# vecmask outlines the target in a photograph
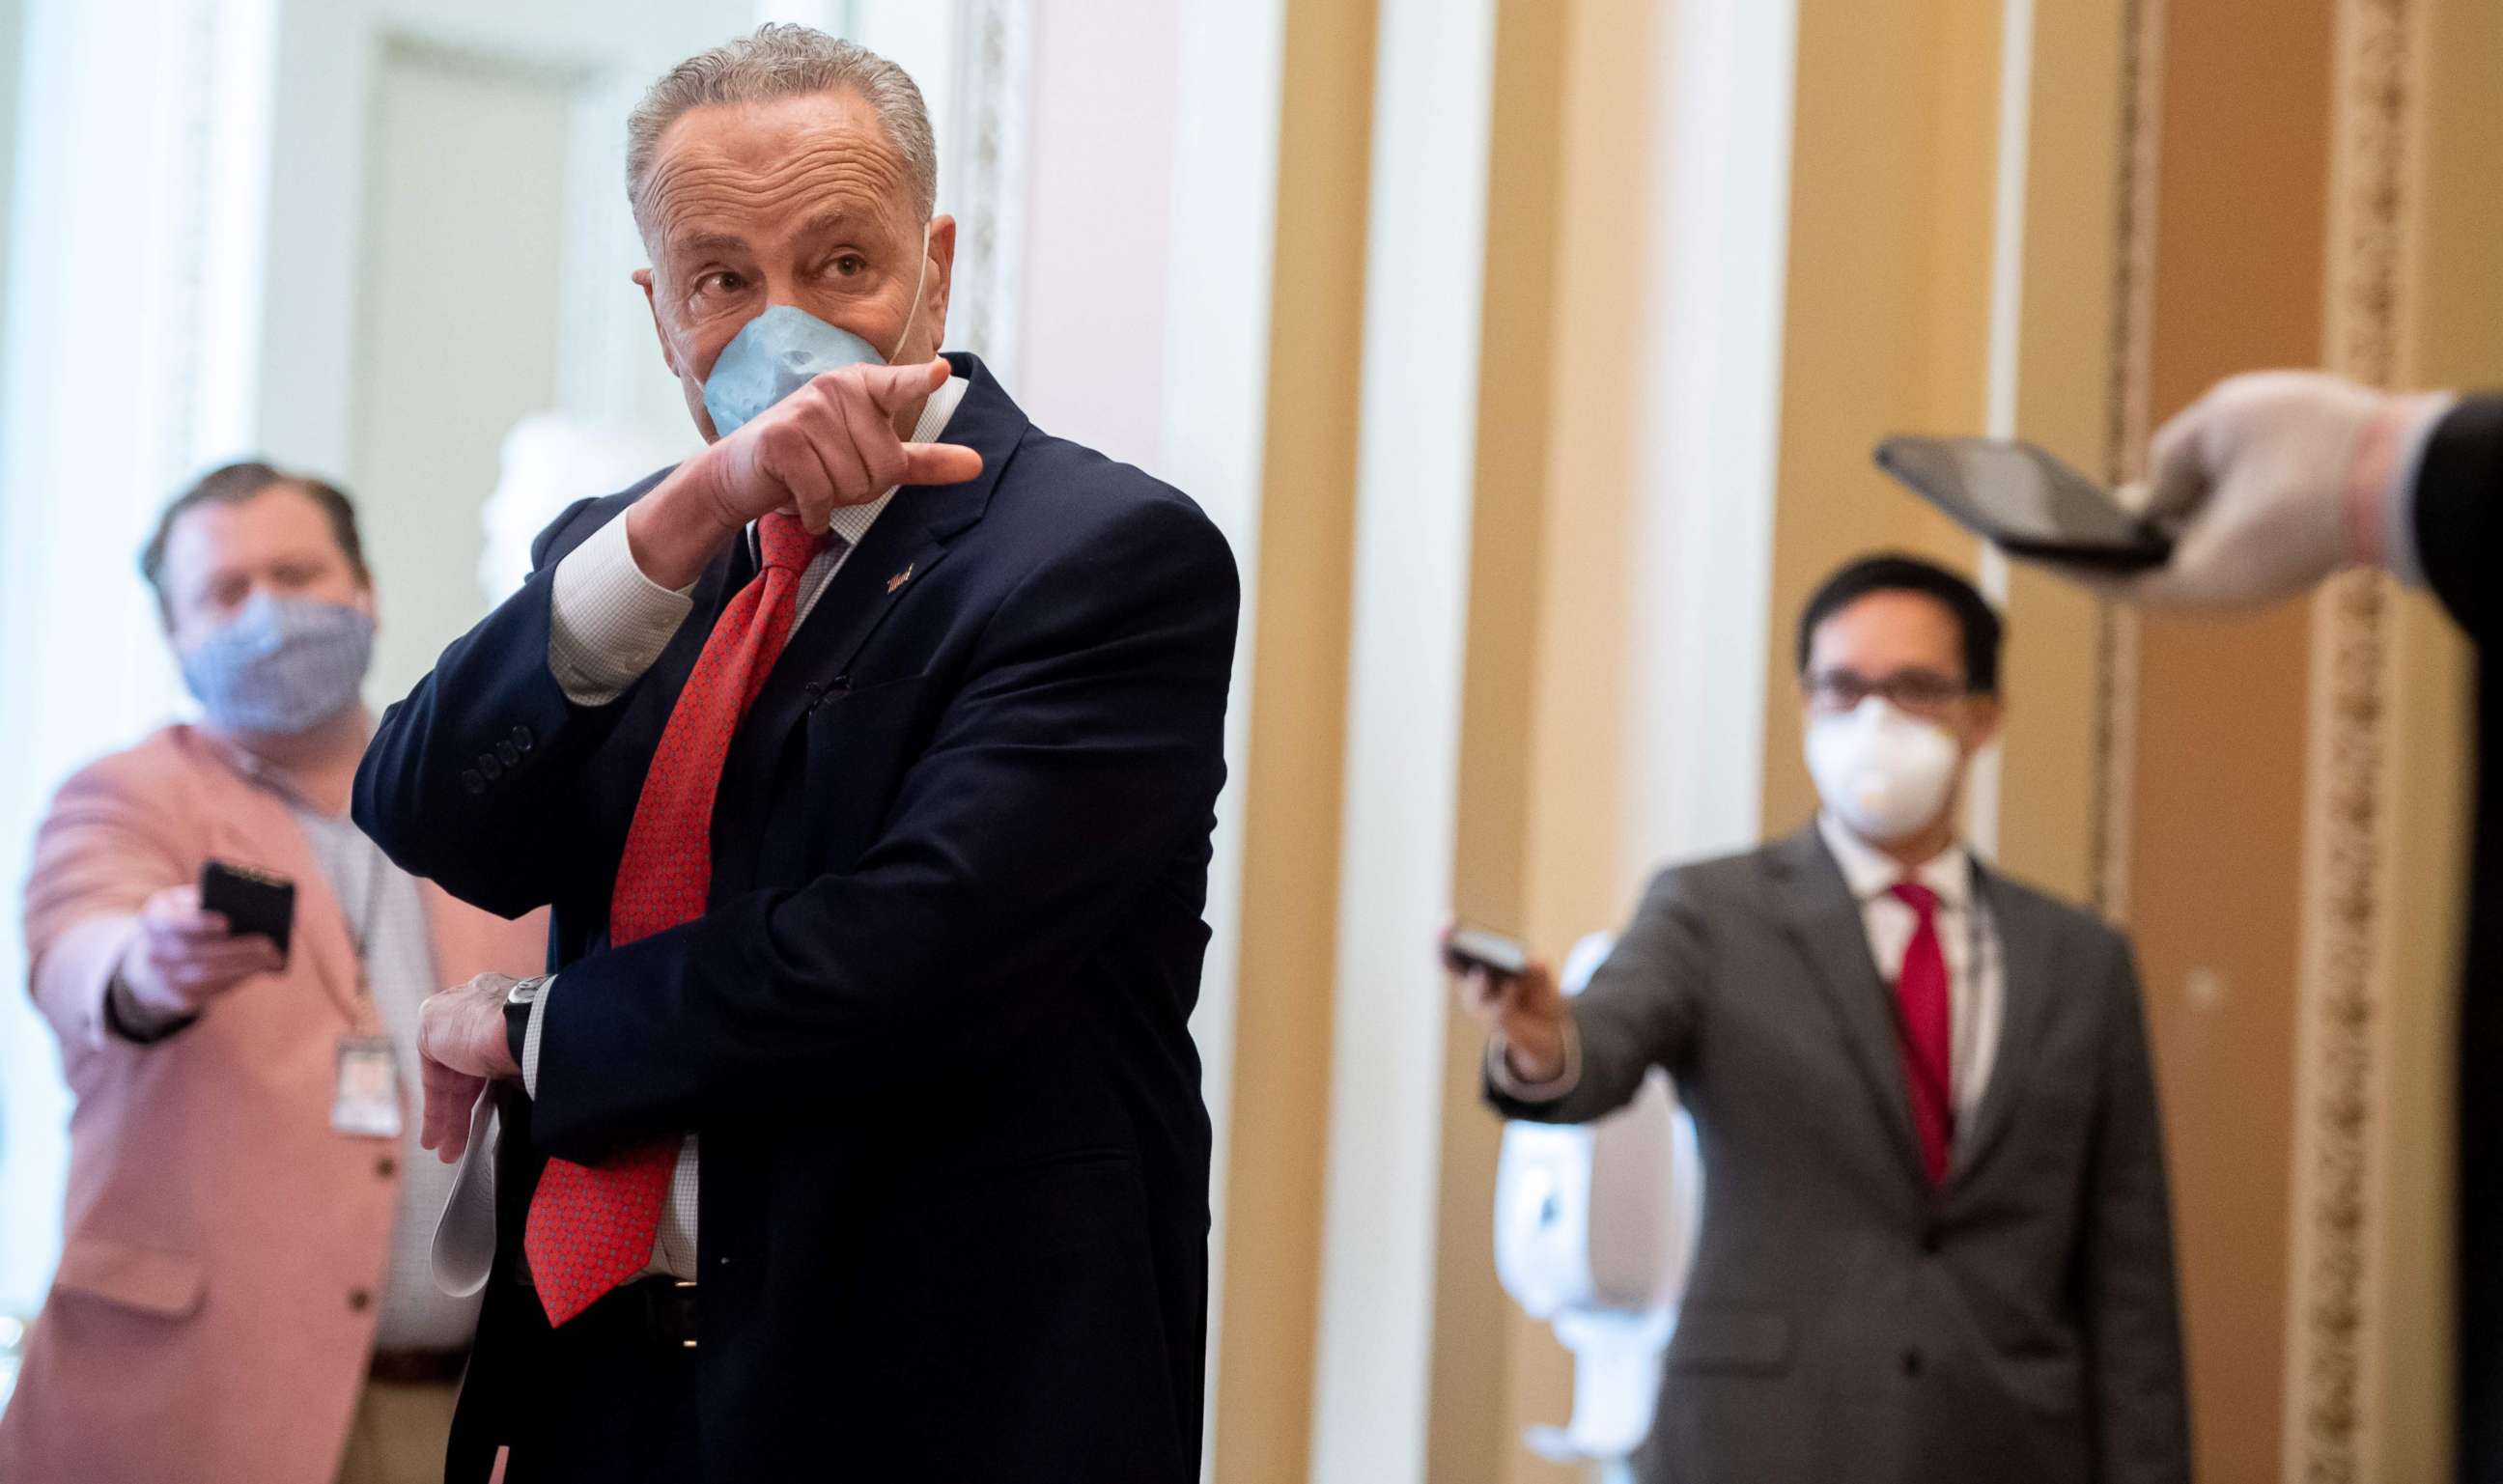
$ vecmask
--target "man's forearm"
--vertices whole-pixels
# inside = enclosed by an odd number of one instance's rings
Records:
[[[33,969],[30,978],[34,1000],[64,1043],[102,1048],[121,1038],[108,1020],[109,1000],[119,965],[138,931],[138,918],[123,911],[86,916],[44,943],[32,945]]]
[[[703,475],[700,460],[690,458],[629,509],[621,519],[635,565],[654,583],[664,589],[682,590],[692,586],[726,541],[744,526],[725,514],[719,502],[708,495],[701,483]]]
[[[567,698],[577,706],[600,707],[616,700],[654,665],[691,611],[691,585],[673,589],[655,582],[640,565],[628,536],[632,510],[594,532],[557,565],[550,595],[548,665]]]

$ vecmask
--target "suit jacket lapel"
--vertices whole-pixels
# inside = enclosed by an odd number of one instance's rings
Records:
[[[2042,1032],[2052,1002],[2053,935],[2038,915],[2033,900],[2018,893],[1999,889],[1992,872],[1976,868],[1977,896],[1988,907],[1991,928],[1999,942],[2004,995],[2001,1038],[1987,1087],[1969,1128],[1958,1130],[1954,1153],[1954,1177],[1960,1181],[2004,1134],[2032,1080],[2031,1055]]]
[[[806,621],[795,629],[736,739],[726,774],[753,776],[823,694],[845,688],[855,658],[889,613],[908,599],[946,555],[948,542],[980,518],[1027,427],[1027,419],[974,356],[958,352],[948,358],[970,385],[942,437],[975,449],[983,456],[983,471],[973,480],[952,486],[904,488],[840,566]]]
[[[1880,1117],[1910,1176],[1926,1185],[1917,1134],[1912,1128],[1892,1002],[1883,978],[1870,957],[1864,917],[1839,869],[1811,826],[1770,847],[1767,859],[1776,875],[1785,927],[1812,969],[1854,1061],[1860,1065]]]

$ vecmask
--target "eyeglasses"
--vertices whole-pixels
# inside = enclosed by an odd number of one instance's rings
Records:
[[[1881,697],[1904,712],[1927,716],[1939,715],[1972,691],[1965,679],[1927,668],[1910,668],[1872,680],[1846,669],[1829,669],[1809,675],[1806,686],[1810,708],[1821,713],[1850,712],[1871,696]]]

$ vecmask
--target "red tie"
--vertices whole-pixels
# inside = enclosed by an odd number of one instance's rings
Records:
[[[1925,1170],[1933,1186],[1942,1186],[1947,1176],[1954,1120],[1950,1069],[1951,1028],[1949,976],[1937,925],[1937,895],[1932,889],[1907,881],[1892,887],[1893,894],[1915,910],[1918,925],[1907,945],[1897,981],[1903,1057],[1914,1128],[1919,1138]]]
[[[776,660],[796,621],[798,578],[832,538],[809,536],[795,516],[776,512],[758,522],[762,568],[719,615],[676,702],[647,771],[615,878],[609,926],[611,946],[621,946],[697,918],[704,911],[710,877],[710,829],[715,796],[732,737]],[[679,1145],[671,1139],[650,1145],[593,1167],[555,1158],[548,1161],[528,1213],[523,1246],[538,1295],[552,1324],[561,1325],[648,1266]]]

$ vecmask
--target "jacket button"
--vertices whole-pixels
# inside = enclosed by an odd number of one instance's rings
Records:
[[[507,741],[497,744],[495,752],[504,766],[509,767],[518,766],[521,755],[518,747],[514,742]]]
[[[1939,1228],[1933,1226],[1926,1229],[1921,1239],[1921,1249],[1925,1254],[1936,1255],[1941,1251],[1943,1246],[1943,1236]]]
[[[522,753],[531,752],[535,739],[531,729],[524,725],[517,725],[512,729],[509,739],[513,746]]]
[[[1924,1367],[1924,1358],[1922,1353],[1917,1347],[1905,1351],[1902,1359],[1904,1376],[1916,1378],[1922,1374]]]
[[[487,787],[487,778],[474,768],[463,770],[461,776],[462,787],[472,795],[482,794]]]
[[[396,1173],[396,1162],[392,1156],[384,1156],[377,1159],[375,1169],[379,1178],[390,1179]]]
[[[372,1296],[368,1290],[360,1288],[351,1291],[348,1297],[348,1302],[352,1311],[362,1312],[371,1305]]]
[[[492,780],[500,776],[503,770],[503,765],[494,754],[481,754],[477,760],[479,771],[487,778]]]

